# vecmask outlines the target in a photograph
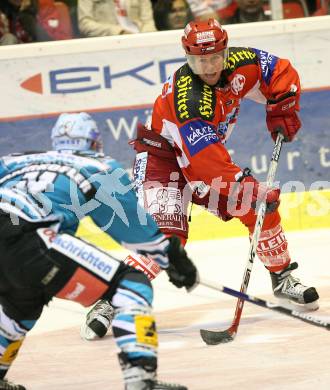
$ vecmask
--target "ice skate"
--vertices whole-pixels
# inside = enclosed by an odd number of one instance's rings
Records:
[[[0,390],[26,390],[26,388],[24,386],[20,385],[16,385],[11,382],[8,381],[4,379],[0,379]]]
[[[121,367],[122,367],[125,385],[125,390],[188,390],[188,388],[184,386],[177,384],[171,383],[167,383],[157,380],[156,365],[157,367],[156,360],[150,359],[151,360],[140,359],[134,363],[135,365],[128,361],[124,354],[119,354],[119,359]]]
[[[146,381],[134,382],[126,385],[125,390],[188,390],[188,388],[179,384],[167,383],[155,380],[144,380]]]
[[[319,295],[314,287],[308,287],[300,283],[299,279],[291,275],[292,271],[298,268],[298,265],[295,261],[283,270],[277,273],[270,272],[272,283],[273,291],[275,296],[281,300],[289,301],[294,303],[307,310],[317,310],[319,306],[318,301]]]
[[[85,323],[81,326],[80,333],[81,337],[86,340],[92,340],[104,337],[111,325],[114,315],[114,309],[108,301],[104,300],[99,300],[95,305],[88,313],[86,317]]]

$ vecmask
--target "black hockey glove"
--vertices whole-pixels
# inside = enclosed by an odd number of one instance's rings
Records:
[[[170,280],[176,287],[180,288],[185,287],[189,291],[196,287],[199,281],[198,272],[196,267],[188,257],[186,252],[177,236],[173,236],[169,238],[170,244],[168,251],[169,266],[166,270]]]

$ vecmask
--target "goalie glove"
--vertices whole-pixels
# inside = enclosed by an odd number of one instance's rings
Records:
[[[301,127],[301,122],[296,111],[296,107],[298,99],[295,92],[290,92],[280,98],[275,100],[268,100],[266,107],[266,121],[268,129],[269,130],[274,141],[276,141],[277,135],[279,132],[283,134],[285,142],[291,142],[294,138],[294,137]]]
[[[170,282],[172,282],[176,287],[180,288],[185,287],[187,290],[189,292],[196,287],[199,281],[199,278],[197,269],[188,256],[178,237],[177,236],[173,236],[169,238],[170,245],[168,250],[169,266],[165,270],[169,277]]]

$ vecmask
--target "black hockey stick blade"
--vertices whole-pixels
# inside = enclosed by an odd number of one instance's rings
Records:
[[[204,329],[200,329],[200,333],[201,337],[206,344],[209,345],[215,345],[227,343],[233,341],[236,334],[237,333],[232,333],[228,330],[222,331],[213,331]]]
[[[296,318],[307,323],[330,331],[330,323],[325,320],[313,316],[308,312],[303,312],[282,306],[242,292],[213,282],[201,279],[200,284],[211,289],[239,298],[239,301],[247,301],[255,305]],[[235,320],[228,330],[220,331],[214,331],[203,329],[200,330],[200,334],[204,342],[208,345],[216,345],[233,341],[236,335],[239,323],[239,320]]]

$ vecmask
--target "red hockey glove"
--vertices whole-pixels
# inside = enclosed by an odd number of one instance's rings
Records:
[[[269,130],[274,141],[276,141],[277,135],[279,132],[283,134],[285,142],[291,142],[301,126],[301,122],[296,111],[296,106],[297,98],[295,94],[290,93],[291,97],[287,95],[277,100],[268,100],[266,107],[266,121],[268,129]]]
[[[279,197],[280,195],[280,188],[269,189],[263,184],[258,182],[251,174],[250,168],[244,168],[243,175],[240,181],[240,188],[238,196],[238,202],[244,207],[256,209],[258,207],[258,203],[266,198],[266,213],[270,213],[276,210],[280,203]]]

